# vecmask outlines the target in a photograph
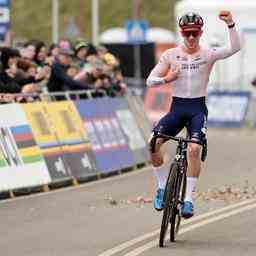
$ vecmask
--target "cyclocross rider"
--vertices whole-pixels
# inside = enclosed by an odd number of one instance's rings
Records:
[[[207,108],[205,103],[205,99],[207,95],[207,86],[213,65],[217,60],[224,59],[234,54],[240,50],[240,43],[239,38],[231,12],[227,11],[220,11],[218,18],[226,23],[229,33],[230,43],[228,47],[212,48],[200,45],[199,42],[203,32],[202,28],[204,24],[202,17],[198,13],[191,12],[184,14],[179,20],[180,31],[183,38],[183,43],[164,52],[158,63],[151,72],[147,80],[148,87],[171,83],[173,95],[171,111],[162,117],[154,129],[150,141],[154,135],[154,132],[158,131],[171,136],[176,136],[184,127],[188,128],[189,135],[191,139],[202,141],[205,135],[207,115]],[[192,143],[188,145],[188,158],[189,166],[187,176],[187,186],[185,199],[181,211],[182,217],[187,218],[192,217],[194,213],[192,195],[192,191],[194,191],[200,173],[201,165],[201,146],[197,144]],[[165,173],[163,170],[163,158],[160,151],[160,147],[163,143],[163,139],[159,138],[156,140],[155,153],[151,152],[151,158],[158,184],[158,188],[154,202],[154,206],[156,210],[163,210],[163,198],[166,179]]]

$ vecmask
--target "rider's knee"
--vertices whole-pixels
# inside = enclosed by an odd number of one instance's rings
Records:
[[[150,153],[156,153],[160,151],[160,148],[163,143],[163,139],[155,137],[154,133],[152,133],[148,141],[148,145],[150,150]]]
[[[152,159],[152,163],[153,167],[158,168],[162,166],[163,166],[164,162],[163,159],[158,161],[153,161]]]
[[[196,144],[190,144],[188,147],[188,151],[190,159],[191,158],[196,159],[200,157],[201,147],[200,145]]]
[[[162,144],[162,140],[163,139],[154,137],[154,134],[152,134],[148,142],[151,156],[151,161],[153,166],[156,167],[161,167],[159,166],[163,165],[163,158],[161,153],[160,148]]]

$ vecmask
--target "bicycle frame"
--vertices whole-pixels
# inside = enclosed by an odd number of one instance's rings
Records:
[[[163,138],[165,142],[170,139],[178,142],[178,143],[174,160],[171,166],[166,185],[164,199],[164,208],[161,228],[160,233],[159,246],[163,248],[164,244],[165,235],[169,222],[171,226],[170,231],[170,241],[174,242],[179,229],[181,218],[180,211],[180,207],[182,204],[184,199],[186,187],[186,182],[187,160],[187,149],[188,143],[195,143],[201,145],[203,144],[198,141],[187,139],[180,137],[175,137],[169,136],[159,133],[157,133],[153,141],[152,146],[153,151],[154,147],[157,138]]]

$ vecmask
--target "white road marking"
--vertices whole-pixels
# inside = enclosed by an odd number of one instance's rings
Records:
[[[243,205],[254,203],[256,202],[256,199],[249,199],[251,200],[247,200],[234,204],[206,213],[196,216],[188,220],[183,220],[181,224],[181,228],[184,226],[188,225],[212,216],[212,215],[216,215],[235,208],[245,206]],[[123,243],[100,254],[100,255],[97,256],[111,256],[138,243],[143,241],[154,236],[159,235],[160,230],[159,229],[143,235],[131,240]]]
[[[207,219],[195,224],[191,225],[180,230],[179,234],[182,234],[201,227],[218,221],[243,212],[256,208],[256,203],[251,205],[245,206],[242,208],[231,211],[230,212],[219,215],[218,216]],[[124,256],[136,256],[158,245],[159,240],[157,239],[156,239],[152,241],[131,251],[131,252],[125,254]]]

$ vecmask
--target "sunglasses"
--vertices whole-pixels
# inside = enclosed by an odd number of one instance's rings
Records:
[[[181,31],[182,35],[185,37],[190,37],[192,34],[192,38],[193,36],[194,38],[198,36],[199,36],[199,35],[201,31],[200,30],[198,31]]]

